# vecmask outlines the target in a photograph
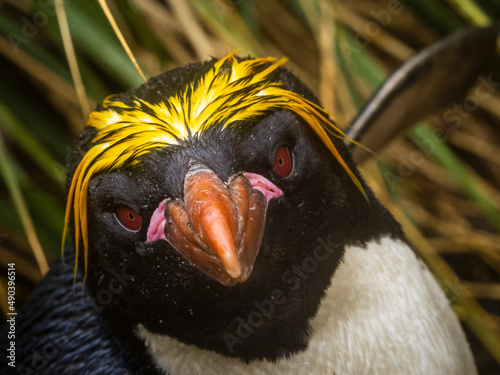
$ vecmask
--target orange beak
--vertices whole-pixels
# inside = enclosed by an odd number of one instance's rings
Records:
[[[261,245],[264,230],[267,201],[263,194],[253,188],[248,179],[241,174],[233,175],[225,185],[215,173],[202,164],[194,162],[187,172],[184,183],[184,201],[178,200],[169,201],[164,211],[167,222],[165,229],[165,237],[191,264],[210,277],[227,286],[232,286],[247,279],[251,274],[254,262]]]

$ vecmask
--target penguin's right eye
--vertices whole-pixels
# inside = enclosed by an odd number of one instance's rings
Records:
[[[130,231],[136,232],[140,230],[142,226],[142,218],[140,214],[130,207],[125,205],[120,205],[116,207],[115,216],[118,222],[126,229]]]

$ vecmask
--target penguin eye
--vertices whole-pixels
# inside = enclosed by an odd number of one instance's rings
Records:
[[[291,174],[293,167],[293,157],[289,147],[282,144],[277,150],[275,154],[273,170],[280,176],[284,178],[289,176]]]
[[[136,212],[135,210],[128,206],[124,205],[120,205],[116,207],[115,216],[120,224],[125,228],[130,231],[136,232],[141,228],[142,224],[142,219],[141,215]]]

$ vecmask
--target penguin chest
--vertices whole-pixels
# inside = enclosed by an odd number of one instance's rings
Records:
[[[229,358],[207,350],[184,344],[167,336],[156,334],[139,325],[136,333],[143,341],[156,366],[167,374],[401,374],[476,374],[475,365],[467,343],[458,321],[450,307],[448,301],[428,270],[417,258],[411,249],[403,241],[385,238],[368,243],[365,247],[350,247],[346,249],[344,260],[335,273],[317,314],[310,322],[312,333],[307,349],[289,357],[273,362],[264,360],[245,363],[235,358]]]

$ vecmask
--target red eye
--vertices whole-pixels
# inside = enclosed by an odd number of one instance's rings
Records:
[[[118,220],[122,226],[131,231],[137,231],[141,228],[142,224],[142,219],[141,215],[131,208],[125,205],[119,205],[116,209],[115,215]]]
[[[293,158],[290,150],[288,146],[280,146],[277,150],[274,159],[274,164],[273,168],[279,176],[283,177],[288,177],[292,171],[293,167]]]

